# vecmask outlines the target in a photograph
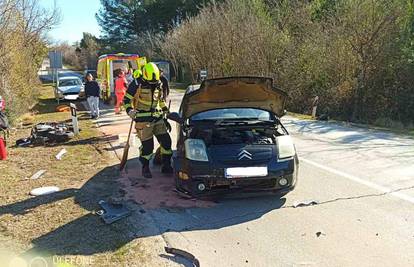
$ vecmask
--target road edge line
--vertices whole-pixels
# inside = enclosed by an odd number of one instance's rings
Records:
[[[366,186],[381,192],[387,194],[391,195],[402,200],[404,200],[414,204],[414,197],[411,197],[405,194],[398,192],[392,192],[393,190],[383,186],[370,182],[358,177],[332,168],[324,165],[320,164],[308,159],[300,158],[300,161],[332,173],[340,176],[347,179]]]

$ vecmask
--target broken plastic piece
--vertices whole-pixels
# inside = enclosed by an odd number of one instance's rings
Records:
[[[38,179],[46,173],[46,170],[39,170],[39,171],[32,175],[29,179],[33,180]]]
[[[103,200],[101,200],[97,203],[102,207],[102,210],[98,211],[97,214],[103,219],[106,224],[110,224],[128,216],[132,213],[131,212],[123,203],[115,204],[109,203]]]
[[[55,156],[57,160],[61,160],[64,154],[68,152],[67,151],[64,147],[59,153]]]
[[[322,232],[318,231],[320,232],[316,232],[316,236],[319,237],[322,235],[325,236],[326,234]]]
[[[293,203],[293,207],[295,208],[300,207],[311,206],[319,204],[317,201],[313,200],[308,200],[304,201],[298,201]]]
[[[23,147],[30,145],[32,143],[30,138],[20,138],[22,139],[18,139],[16,142],[16,146]]]
[[[165,252],[171,254],[183,257],[191,261],[194,267],[200,267],[200,263],[198,259],[192,254],[183,250],[174,248],[166,247],[165,248]]]
[[[60,191],[60,189],[58,187],[54,186],[50,186],[46,187],[42,187],[34,189],[30,192],[30,195],[37,196],[45,195],[53,193]]]

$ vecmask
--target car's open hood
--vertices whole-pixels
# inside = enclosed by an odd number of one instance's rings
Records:
[[[269,111],[275,114],[279,117],[283,116],[285,104],[287,97],[286,93],[273,87],[273,81],[271,78],[257,77],[230,77],[226,78],[209,79],[202,82],[200,89],[191,91],[184,96],[181,107],[181,110],[183,118],[188,118],[197,113],[213,109],[226,108],[256,108]]]

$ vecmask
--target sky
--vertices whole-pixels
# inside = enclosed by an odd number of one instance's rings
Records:
[[[95,16],[100,7],[100,1],[98,0],[40,0],[40,5],[46,8],[52,8],[55,1],[58,9],[60,9],[61,17],[61,21],[59,25],[55,26],[49,35],[53,41],[68,41],[69,43],[73,43],[82,39],[83,32],[87,32],[96,36],[100,36],[100,29],[97,23]]]

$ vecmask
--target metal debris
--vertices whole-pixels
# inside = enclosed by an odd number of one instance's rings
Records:
[[[165,247],[165,252],[169,254],[173,254],[174,255],[183,257],[187,259],[192,262],[193,266],[196,267],[200,267],[200,263],[198,259],[192,254],[183,250],[177,249],[175,248]]]
[[[311,206],[319,204],[317,201],[313,200],[307,200],[303,201],[297,201],[293,203],[293,207],[295,208],[302,207]]]
[[[63,155],[67,153],[67,151],[64,147],[55,157],[57,160],[61,160],[63,156]]]
[[[102,207],[102,210],[101,210],[96,213],[103,219],[106,224],[112,224],[112,223],[128,216],[132,213],[131,212],[123,203],[119,203],[115,204],[109,203],[103,200],[101,200],[97,203]]]

